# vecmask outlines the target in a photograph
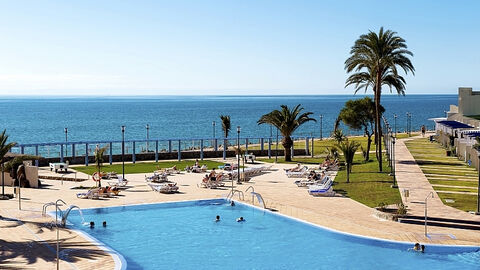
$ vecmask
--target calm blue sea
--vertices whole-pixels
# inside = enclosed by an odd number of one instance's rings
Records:
[[[316,119],[323,114],[323,136],[329,135],[339,111],[347,100],[354,98],[362,98],[362,95],[351,96],[341,95],[323,95],[319,96],[165,96],[143,97],[54,97],[0,98],[0,129],[7,129],[10,139],[19,143],[61,142],[65,140],[64,128],[68,127],[68,141],[103,140],[121,140],[121,125],[126,125],[126,139],[146,139],[146,124],[150,124],[150,139],[191,138],[212,137],[214,132],[212,122],[216,122],[215,135],[220,138],[221,126],[219,115],[224,114],[231,116],[233,133],[237,126],[241,126],[241,136],[270,136],[270,129],[268,125],[258,126],[256,122],[264,114],[284,104],[291,106],[302,104],[306,111],[312,111]],[[406,124],[406,111],[413,114],[413,128],[418,129],[423,124],[432,129],[434,123],[426,119],[433,117],[442,117],[450,104],[458,104],[457,95],[410,95],[404,96],[384,95],[381,102],[386,109],[385,115],[393,125],[393,113],[398,115],[397,124],[398,130],[404,131]],[[306,123],[295,135],[320,135],[320,123]]]

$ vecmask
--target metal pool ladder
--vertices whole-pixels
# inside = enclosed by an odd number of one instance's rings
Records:
[[[242,191],[235,189],[233,191],[232,189],[226,197],[227,200],[232,200],[235,194],[238,193],[239,199],[240,200],[244,200],[244,193]]]
[[[262,205],[265,210],[266,208],[266,206],[263,198],[260,193],[255,192],[254,188],[253,186],[249,186],[246,190],[245,193],[246,193],[250,190],[251,190],[250,194],[252,195],[252,204],[254,204],[254,200],[256,196],[258,203]]]

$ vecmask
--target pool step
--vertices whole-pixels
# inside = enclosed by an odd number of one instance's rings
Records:
[[[453,219],[434,217],[428,217],[428,226],[444,227],[453,228],[473,230],[477,230],[480,231],[480,222],[478,221],[465,220]],[[424,216],[406,216],[408,217],[398,218],[398,222],[402,223],[411,224],[424,225]]]

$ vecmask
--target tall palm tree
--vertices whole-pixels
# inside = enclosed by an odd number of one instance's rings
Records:
[[[257,121],[258,125],[265,124],[270,124],[274,126],[279,130],[283,137],[282,142],[282,146],[284,147],[284,151],[285,161],[291,161],[291,148],[293,144],[291,137],[295,130],[305,123],[309,121],[317,121],[313,118],[309,117],[313,113],[311,112],[301,113],[304,108],[299,104],[292,109],[289,109],[287,105],[281,105],[281,110],[275,110],[269,113],[264,115]]]
[[[353,165],[353,161],[355,153],[361,145],[358,142],[346,140],[336,145],[342,152],[345,160],[347,176],[347,181],[345,182],[349,183],[350,181],[349,180],[350,174],[352,170]]]
[[[98,182],[99,182],[99,187],[101,187],[101,168],[103,164],[104,159],[103,161],[104,154],[108,148],[108,146],[105,146],[101,148],[96,148],[94,156],[95,156],[95,158],[96,168],[97,168],[100,179]]]
[[[224,134],[224,138],[228,138],[229,133],[231,129],[231,125],[230,116],[228,115],[220,115],[220,117],[222,125],[222,129]],[[225,145],[225,147],[228,147],[228,143],[226,140]]]
[[[5,155],[10,151],[12,147],[16,145],[16,142],[13,142],[7,143],[8,139],[8,135],[6,135],[6,130],[4,130],[0,135],[0,162],[1,170],[2,176],[1,174],[2,182],[2,199],[4,196],[4,164],[6,160]]]
[[[383,171],[382,170],[381,133],[382,135],[380,119],[381,117],[380,102],[382,86],[387,85],[391,92],[393,87],[399,95],[404,95],[406,86],[406,80],[397,72],[400,67],[406,74],[411,71],[413,75],[415,70],[409,57],[414,55],[408,50],[405,40],[398,36],[396,32],[389,30],[384,31],[383,27],[381,27],[378,34],[371,31],[367,34],[363,34],[355,42],[350,52],[351,56],[345,61],[345,68],[348,73],[355,72],[347,78],[345,87],[351,85],[355,85],[355,94],[359,89],[364,89],[373,88],[375,105],[376,110],[375,115],[375,141],[378,151],[377,157],[379,164],[379,171]]]

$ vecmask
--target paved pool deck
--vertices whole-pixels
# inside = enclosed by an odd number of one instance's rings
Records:
[[[225,197],[230,190],[231,181],[226,183],[226,187],[218,189],[204,189],[197,186],[204,174],[183,173],[172,176],[168,179],[177,182],[180,189],[177,194],[162,194],[152,191],[144,180],[145,174],[135,174],[127,175],[130,188],[122,192],[116,197],[97,200],[78,199],[75,194],[83,191],[70,188],[81,185],[93,187],[94,181],[75,182],[54,180],[44,180],[45,187],[38,189],[22,189],[22,210],[18,210],[18,199],[0,201],[0,238],[0,268],[7,267],[22,269],[55,269],[56,229],[51,226],[52,218],[41,216],[42,204],[62,198],[68,205],[76,205],[82,208],[115,206],[122,205],[204,199]],[[431,227],[429,232],[437,236],[429,239],[423,235],[424,226],[404,224],[379,219],[374,214],[374,210],[349,198],[341,197],[315,197],[308,195],[306,188],[299,188],[293,183],[296,179],[286,177],[283,169],[293,165],[277,164],[272,167],[273,170],[253,178],[250,182],[240,185],[234,184],[234,188],[245,191],[250,185],[263,196],[268,207],[287,215],[340,231],[373,237],[400,241],[417,242],[427,244],[480,245],[480,232],[471,230]],[[61,269],[113,269],[115,264],[110,255],[73,231],[61,228],[60,233],[62,258]],[[411,197],[407,199],[412,201],[424,199],[423,194],[429,190],[424,181],[408,183],[407,179],[417,179],[422,176],[421,170],[415,168],[415,164],[409,162],[402,167],[402,158],[408,161],[410,157],[402,149],[398,143],[398,178],[404,183],[409,185]],[[446,211],[437,201],[431,200],[431,213]],[[416,213],[422,209],[412,204],[410,209]],[[13,193],[12,187],[6,187],[6,193]],[[469,215],[454,212],[460,216]],[[423,190],[417,194],[416,188]],[[402,180],[402,171],[406,180]],[[82,177],[80,172],[77,177]],[[455,239],[448,236],[454,235]]]

